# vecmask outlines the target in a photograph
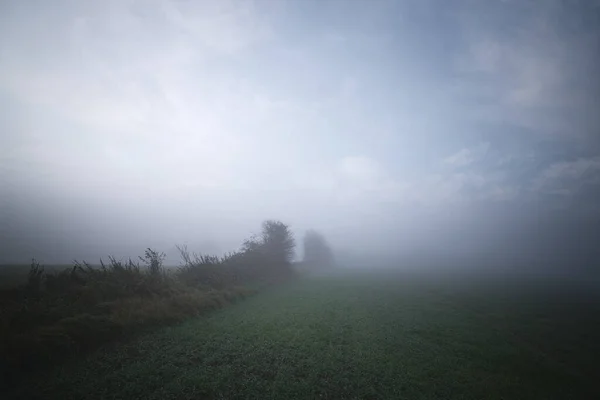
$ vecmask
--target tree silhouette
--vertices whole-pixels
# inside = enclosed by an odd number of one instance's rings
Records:
[[[242,248],[243,253],[260,255],[258,256],[268,259],[269,263],[278,264],[290,264],[294,256],[295,250],[295,240],[292,233],[287,225],[277,220],[268,220],[263,222],[260,235],[254,235],[250,238],[244,241]]]
[[[271,257],[275,262],[287,264],[291,263],[295,252],[295,240],[292,233],[287,225],[279,221],[273,220],[266,220],[262,226],[262,243],[265,253]]]
[[[304,263],[311,266],[326,267],[334,265],[334,257],[331,249],[323,235],[314,230],[308,230],[305,234],[303,241],[304,253]]]

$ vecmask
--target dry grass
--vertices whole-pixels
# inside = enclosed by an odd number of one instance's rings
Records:
[[[241,287],[228,289],[204,291],[192,288],[185,289],[169,296],[147,298],[135,297],[118,300],[111,304],[110,318],[113,322],[122,326],[137,327],[160,324],[167,322],[177,322],[202,313],[220,308],[252,293],[252,290]]]
[[[32,263],[26,284],[0,290],[0,373],[9,378],[9,381],[17,380],[24,372],[59,363],[67,358],[87,352],[107,342],[126,337],[152,327],[175,323],[225,306],[256,291],[242,286],[224,285],[217,288],[205,285],[194,286],[166,273],[156,261],[148,262],[152,268],[146,268],[130,261],[125,263],[111,259],[110,264],[95,267],[85,264],[77,264],[72,268],[48,275],[36,261]]]

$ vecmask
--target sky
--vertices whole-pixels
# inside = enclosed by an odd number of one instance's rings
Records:
[[[0,262],[21,262],[33,257],[52,263],[109,255],[137,255],[149,246],[171,253],[177,243],[205,253],[232,251],[266,219],[278,219],[290,224],[298,239],[310,228],[323,232],[335,249],[344,254],[449,251],[545,251],[560,244],[568,255],[585,244],[591,250],[600,233],[600,2],[595,0],[397,0],[317,0],[213,1],[171,0],[41,1],[0,1]]]

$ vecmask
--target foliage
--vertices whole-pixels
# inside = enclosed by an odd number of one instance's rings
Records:
[[[293,276],[293,271],[288,263],[265,251],[266,247],[262,242],[254,239],[247,239],[240,251],[227,254],[221,257],[193,253],[189,252],[186,246],[178,247],[184,264],[177,270],[177,278],[188,285],[207,287],[224,288],[234,285],[259,285],[272,283],[287,279]]]
[[[190,286],[201,286],[218,288],[222,288],[236,284],[238,280],[234,271],[229,268],[225,268],[225,263],[227,262],[228,256],[221,257],[194,253],[190,253],[186,246],[177,246],[184,264],[177,270],[177,276],[180,281]]]
[[[190,252],[186,246],[177,246],[184,264],[179,269],[177,275],[179,279],[189,285],[196,285],[222,288],[243,283],[248,284],[256,284],[280,281],[294,275],[290,263],[294,253],[295,242],[292,234],[288,226],[280,221],[268,220],[263,223],[261,235],[253,235],[244,241],[240,250],[220,257]]]
[[[149,248],[148,247],[145,251],[144,257],[139,257],[140,259],[146,266],[150,275],[156,277],[158,277],[164,274],[163,264],[166,254],[161,252],[160,253]]]
[[[265,254],[275,262],[283,265],[290,264],[294,256],[295,248],[295,240],[291,231],[287,225],[279,221],[273,220],[266,220],[262,226],[261,244]]]

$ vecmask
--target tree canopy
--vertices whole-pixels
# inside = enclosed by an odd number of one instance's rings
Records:
[[[295,240],[289,226],[277,220],[268,220],[263,222],[262,227],[261,234],[246,240],[243,245],[242,250],[246,252],[257,252],[268,257],[273,263],[290,264],[294,256],[295,250]]]

